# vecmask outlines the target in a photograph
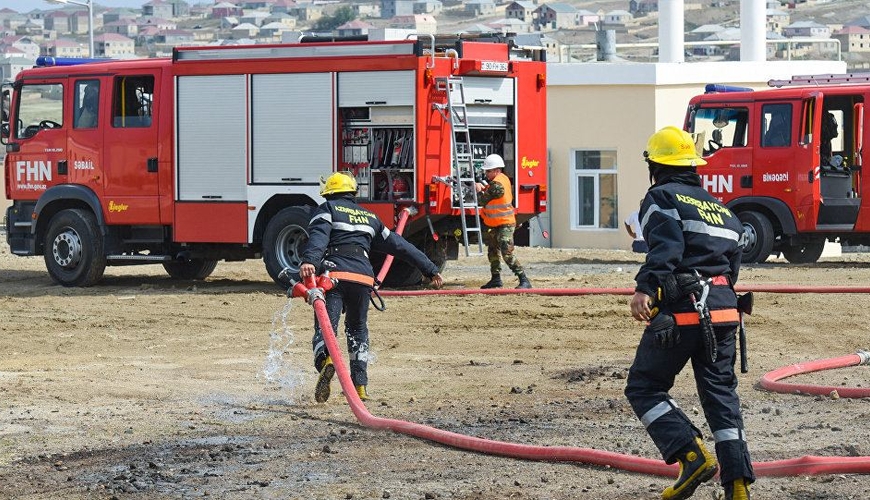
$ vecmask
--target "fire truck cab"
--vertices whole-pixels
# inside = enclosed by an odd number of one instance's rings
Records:
[[[694,134],[697,148],[708,164],[698,169],[705,188],[729,207],[742,221],[746,237],[743,262],[764,262],[771,254],[781,254],[791,263],[810,263],[818,260],[827,241],[838,241],[845,245],[870,245],[870,178],[863,176],[863,145],[866,140],[864,105],[870,98],[870,79],[845,75],[822,75],[770,81],[771,89],[756,91],[751,89],[708,84],[705,94],[694,97],[690,102],[684,128]]]
[[[473,182],[475,168],[488,153],[501,153],[512,181],[518,224],[546,209],[546,81],[543,49],[518,47],[506,38],[429,37],[414,40],[386,41],[326,41],[281,45],[178,47],[171,58],[120,61],[102,60],[42,60],[37,67],[21,72],[14,83],[3,88],[9,111],[1,138],[6,147],[6,197],[14,202],[6,214],[7,241],[14,255],[43,255],[50,278],[65,286],[89,286],[100,280],[107,265],[161,264],[172,278],[203,279],[213,272],[218,261],[262,258],[269,275],[281,285],[288,285],[283,269],[297,270],[312,208],[324,201],[319,195],[320,181],[334,171],[351,171],[359,184],[358,201],[391,226],[409,213],[403,235],[441,265],[458,255],[458,244],[481,236]],[[411,285],[422,279],[415,267],[396,260],[384,284]],[[387,256],[372,256],[376,268]]]

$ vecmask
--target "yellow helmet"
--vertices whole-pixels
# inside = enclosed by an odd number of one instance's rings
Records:
[[[342,193],[355,193],[357,190],[357,182],[350,172],[340,171],[329,176],[325,181],[321,177],[321,186],[320,195],[323,196]]]
[[[674,126],[668,126],[659,130],[649,138],[644,157],[651,161],[662,165],[682,167],[691,167],[704,165],[708,163],[700,157],[690,134]]]

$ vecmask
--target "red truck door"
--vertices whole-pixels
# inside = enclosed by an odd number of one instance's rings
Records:
[[[10,171],[8,179],[10,183],[9,189],[14,200],[36,200],[48,188],[56,184],[66,182],[66,144],[68,113],[65,109],[66,94],[69,90],[66,79],[54,79],[50,80],[29,81],[21,87],[18,93],[17,108],[7,150]]]
[[[167,176],[170,172],[161,172],[158,166],[158,124],[157,107],[152,104],[159,95],[160,69],[146,72],[117,73],[106,79],[106,112],[102,115],[108,123],[102,128],[104,134],[105,210],[109,224],[126,224],[155,225],[160,223],[159,194],[159,175]]]

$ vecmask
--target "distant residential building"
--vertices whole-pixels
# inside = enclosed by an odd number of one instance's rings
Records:
[[[212,8],[211,18],[216,19],[221,19],[227,17],[237,17],[243,15],[243,9],[235,4],[228,2],[222,2],[214,5]]]
[[[284,26],[285,29],[295,29],[297,24],[296,18],[285,13],[277,12],[272,14],[268,17],[263,20],[265,24],[279,23]]]
[[[122,8],[116,8],[110,10],[103,13],[102,18],[104,25],[110,23],[118,21],[125,19],[136,19],[140,14],[130,9]]]
[[[814,21],[799,21],[782,28],[783,35],[790,38],[797,37],[824,38],[830,38],[831,32],[830,28],[827,26]]]
[[[133,38],[139,33],[139,28],[135,21],[131,19],[125,19],[104,24],[103,29],[105,33],[114,33]]]
[[[240,23],[249,23],[259,27],[264,24],[264,20],[270,16],[270,13],[263,11],[251,11],[242,15],[239,19]]]
[[[539,6],[534,13],[534,17],[540,31],[552,31],[560,29],[573,29],[579,27],[579,19],[578,10],[571,5],[563,3],[552,3]]]
[[[44,22],[44,28],[47,30],[52,30],[62,34],[66,34],[71,32],[69,17],[68,13],[63,10],[55,10],[45,15]]]
[[[111,33],[105,33],[94,37],[95,47],[95,56],[100,57],[117,58],[121,59],[130,58],[135,55],[135,45],[134,40],[119,34]]]
[[[298,4],[293,0],[275,0],[269,9],[270,13],[282,13],[286,14],[290,12]]]
[[[83,9],[71,12],[68,19],[69,21],[70,32],[74,34],[87,34],[89,31],[89,15],[87,9]],[[94,29],[97,30],[97,21],[98,17],[94,17]]]
[[[341,37],[367,35],[370,29],[374,28],[374,26],[368,23],[358,20],[353,20],[342,25],[336,28],[336,34]]]
[[[19,56],[13,57],[0,59],[0,81],[5,82],[10,82],[14,80],[18,73],[25,69],[31,68],[35,63],[35,59]]]
[[[297,5],[290,14],[295,16],[300,21],[314,21],[321,18],[323,15],[323,6],[319,4],[307,3],[305,4],[297,4]]]
[[[577,10],[578,26],[591,26],[601,22],[601,17],[599,14],[592,12],[588,10]]]
[[[234,39],[251,38],[256,37],[259,32],[259,27],[253,24],[249,23],[242,23],[232,28],[231,32]]]
[[[604,24],[609,25],[621,25],[623,26],[629,23],[633,20],[633,16],[630,12],[623,10],[615,10],[606,13],[603,20]]]
[[[870,30],[860,26],[846,26],[842,29],[832,34],[832,38],[839,40],[841,44],[841,48],[843,52],[857,53],[870,52]]]
[[[437,15],[441,13],[443,9],[443,3],[439,0],[416,0],[413,5],[414,14],[424,14]]]
[[[194,43],[195,39],[192,31],[179,29],[172,29],[170,30],[165,30],[158,32],[154,38],[154,43],[172,46],[191,45]]]
[[[381,8],[380,4],[369,4],[355,3],[351,5],[351,6],[356,16],[360,18],[381,18]]]
[[[147,17],[170,18],[174,17],[174,7],[172,3],[162,0],[152,0],[142,5],[142,15]]]
[[[53,57],[60,57],[79,58],[88,57],[88,50],[85,45],[73,40],[65,39],[59,39],[50,42],[45,45],[46,54]]]
[[[262,40],[267,40],[276,42],[280,42],[283,32],[292,30],[293,29],[280,22],[274,22],[270,23],[267,23],[259,27],[258,37]]]
[[[15,49],[15,51],[11,51],[8,53],[12,56],[18,56],[35,60],[40,54],[41,50],[39,45],[31,37],[14,35],[0,39],[0,51],[6,51],[10,49]]]
[[[489,16],[495,14],[496,5],[495,0],[467,0],[464,4],[464,13],[477,17],[484,16]]]
[[[630,0],[629,5],[629,12],[634,15],[644,15],[658,11],[659,0]]]
[[[534,13],[538,6],[533,1],[514,1],[507,5],[505,9],[505,17],[509,19],[517,19],[529,23],[534,22]]]
[[[140,30],[145,27],[152,26],[156,27],[160,30],[172,30],[178,28],[178,23],[174,21],[166,19],[153,17],[151,18],[146,18],[144,17],[137,20],[137,24]]]
[[[172,18],[184,18],[190,16],[190,5],[186,1],[182,0],[167,0],[172,6]]]
[[[381,18],[387,19],[391,19],[398,16],[408,16],[414,14],[414,4],[413,0],[382,0],[381,7]]]
[[[27,19],[24,23],[16,27],[15,30],[16,35],[29,36],[42,36],[45,32],[42,20],[31,19]]]
[[[767,9],[766,14],[766,30],[769,32],[782,33],[785,26],[789,25],[790,21],[790,14],[781,10],[773,9]]]
[[[721,32],[725,29],[723,26],[716,24],[706,24],[698,27],[685,34],[686,41],[699,41],[704,40],[713,35]]]
[[[414,30],[418,33],[423,34],[437,34],[437,21],[433,16],[421,14],[416,15],[404,16],[397,16],[391,19],[388,27],[395,29],[405,29]]]

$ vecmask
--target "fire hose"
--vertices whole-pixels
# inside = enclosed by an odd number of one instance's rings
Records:
[[[291,290],[292,297],[304,297],[308,303],[313,306],[319,323],[325,331],[323,336],[328,351],[333,360],[341,387],[353,413],[361,425],[371,429],[388,430],[460,449],[501,456],[540,461],[577,462],[592,465],[606,466],[632,472],[669,477],[677,477],[679,470],[677,464],[667,465],[663,461],[595,449],[574,447],[528,445],[491,440],[455,433],[416,423],[374,416],[367,409],[358,396],[343,358],[325,306],[324,292],[330,285],[329,280],[321,277],[316,281],[311,277],[306,284],[296,283]],[[791,476],[853,473],[870,474],[870,456],[841,457],[802,456],[797,458],[753,463],[757,476]],[[574,290],[574,295],[603,294],[629,294],[634,292],[630,289],[587,289]],[[448,292],[539,293],[537,289],[530,292],[526,290],[463,290],[431,291],[435,294],[451,294]],[[861,354],[827,361],[824,366],[845,363],[857,364],[853,358],[866,359]],[[845,293],[844,288],[855,289],[860,287],[815,287],[837,289],[836,293]],[[777,376],[782,378],[801,371],[795,369]],[[852,293],[870,293],[870,288],[864,287],[865,291]],[[415,295],[404,291],[402,295]],[[800,293],[794,291],[782,293]]]

